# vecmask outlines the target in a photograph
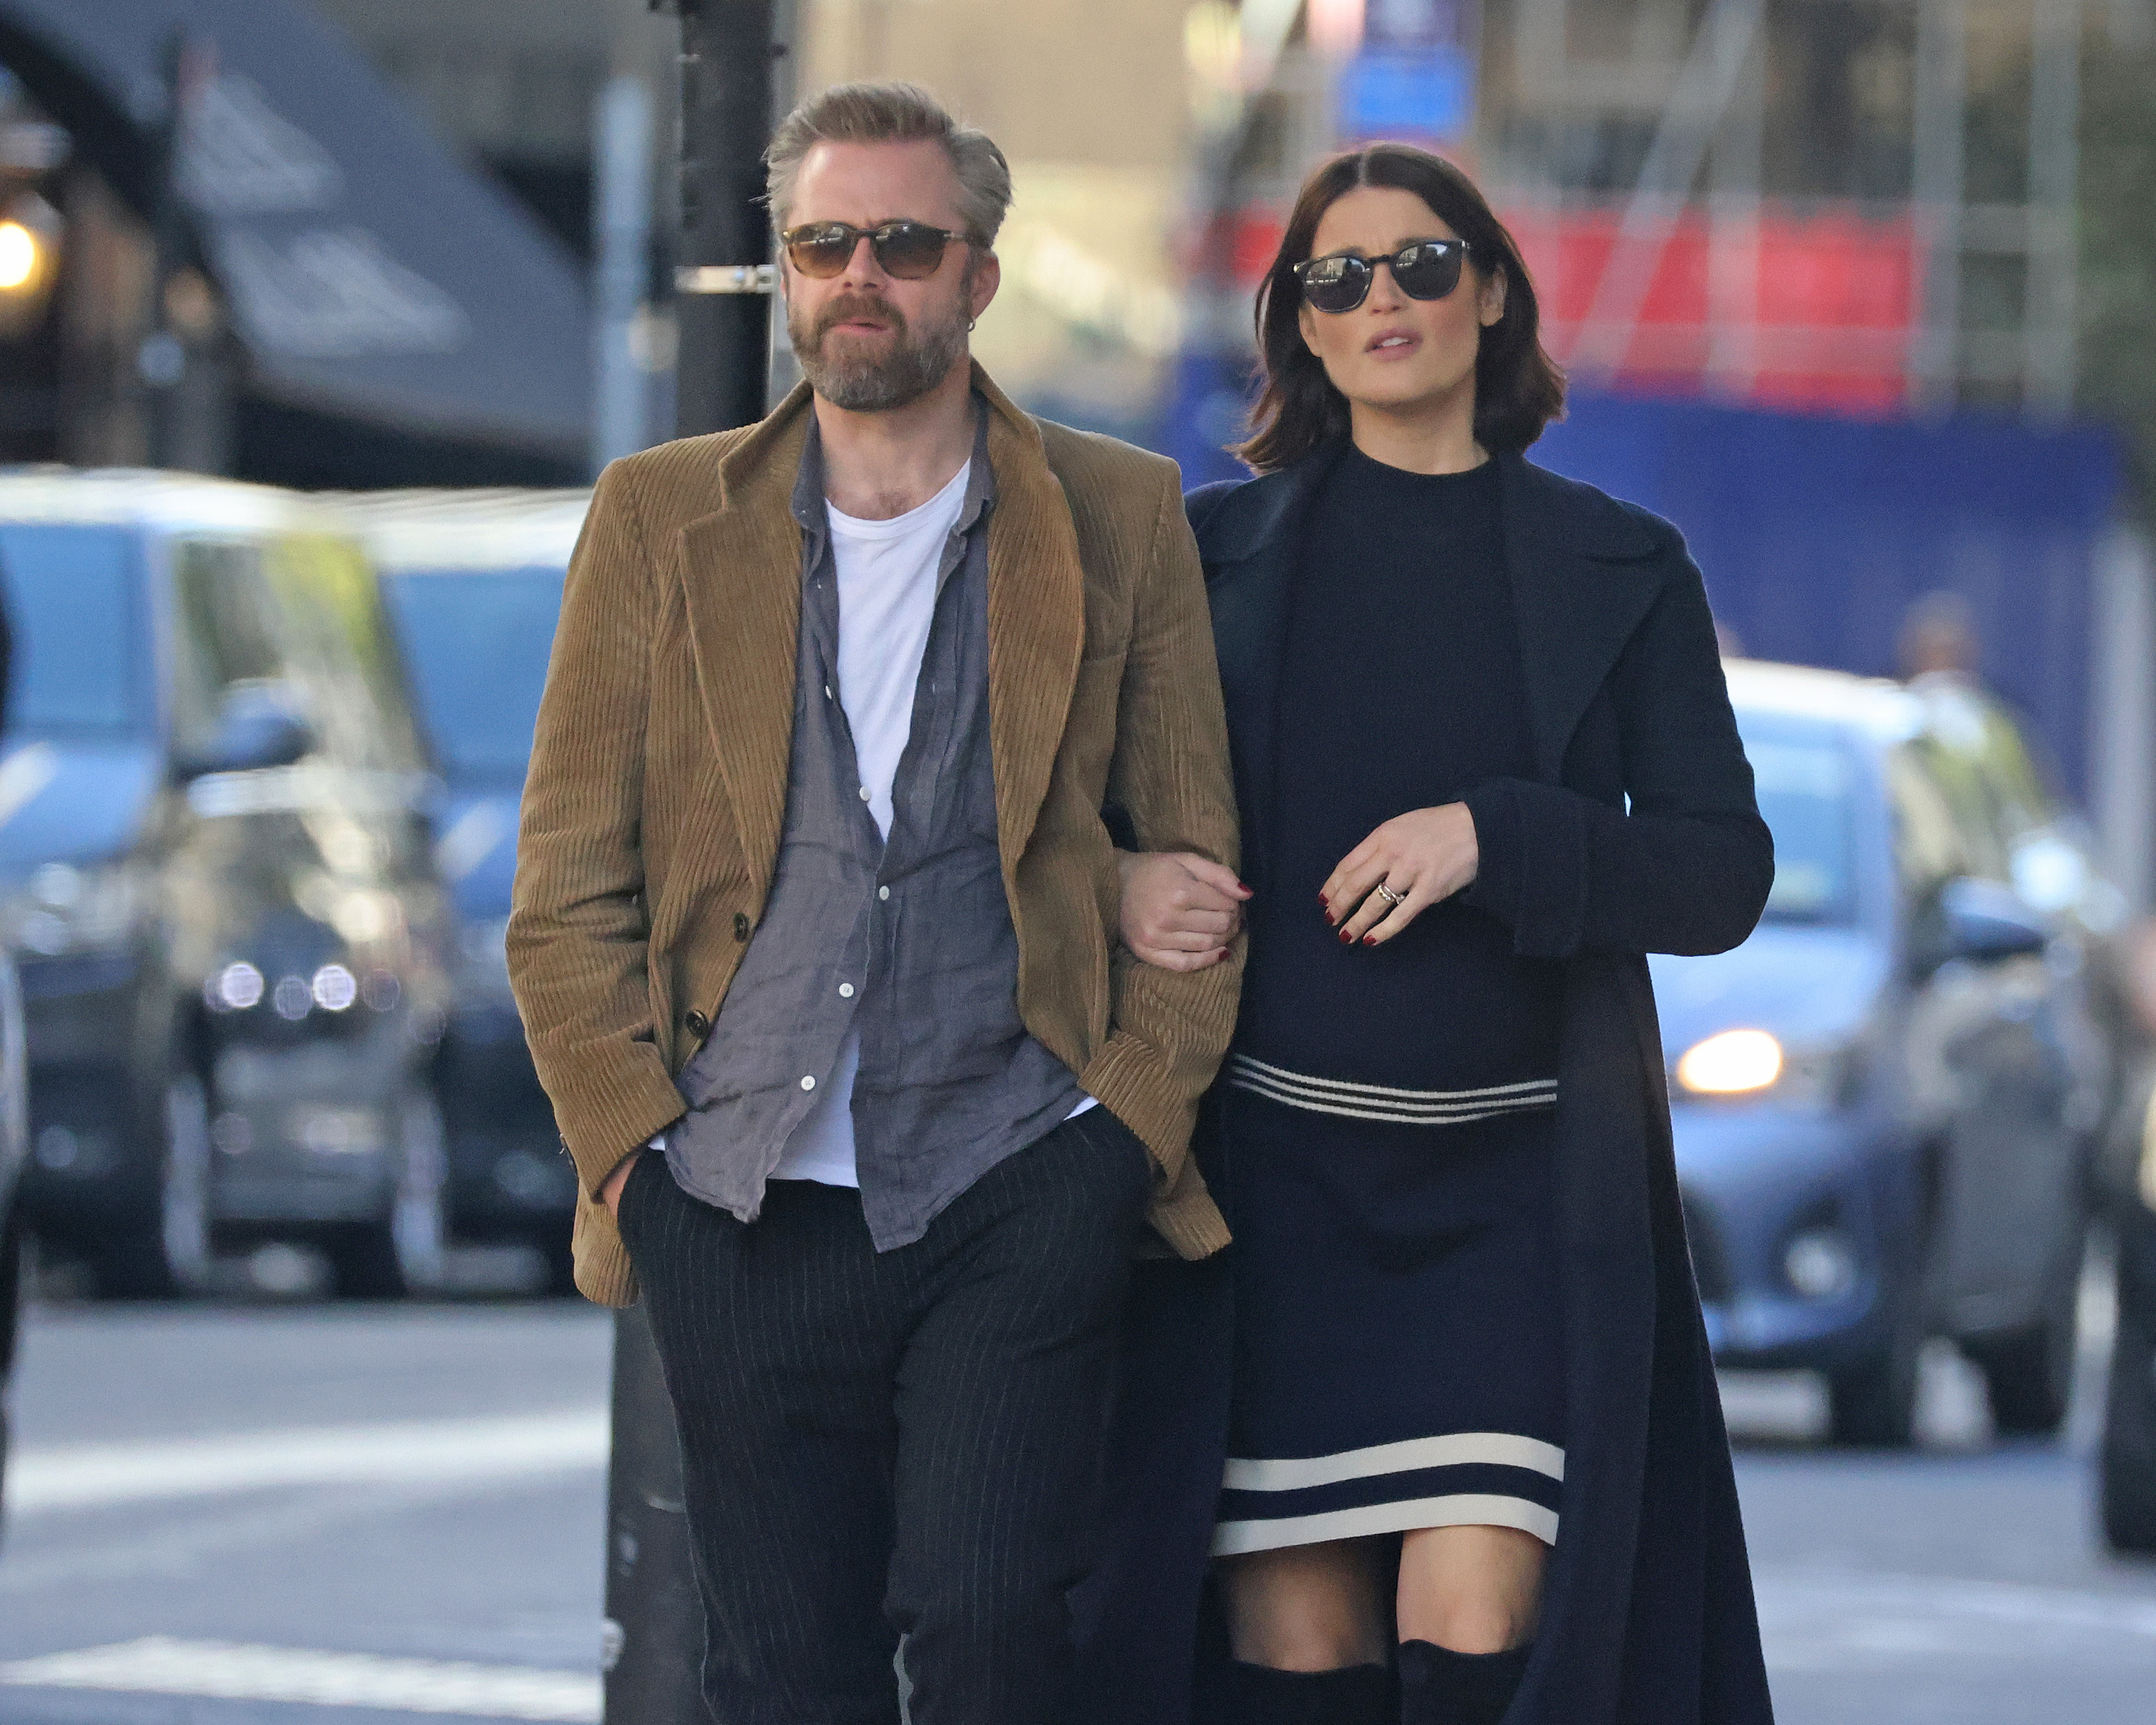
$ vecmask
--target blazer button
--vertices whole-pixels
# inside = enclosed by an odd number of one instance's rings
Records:
[[[751,932],[750,921],[746,913],[737,911],[734,914],[732,925],[734,936],[737,942],[744,942],[747,941]]]
[[[700,1010],[691,1009],[685,1016],[684,1021],[685,1026],[690,1034],[699,1038],[707,1035],[711,1029],[711,1019]]]

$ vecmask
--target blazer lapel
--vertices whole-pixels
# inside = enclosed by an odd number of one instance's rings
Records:
[[[790,770],[801,586],[801,536],[790,505],[806,431],[808,389],[803,385],[719,463],[720,508],[681,529],[679,560],[698,685],[719,770],[736,816],[742,850],[760,896],[768,888],[782,834]]]
[[[1050,468],[1039,429],[999,392],[977,364],[973,386],[988,404],[988,448],[997,491],[988,523],[988,708],[1000,855],[1007,882],[1014,874],[1042,806],[1061,742],[1085,644],[1084,574],[1075,526],[1061,484]]]
[[[1560,783],[1564,756],[1576,727],[1662,586],[1656,540],[1646,525],[1605,495],[1512,455],[1499,457],[1505,556],[1514,600],[1537,775],[1544,783]]]

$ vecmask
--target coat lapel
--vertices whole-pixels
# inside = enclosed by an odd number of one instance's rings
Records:
[[[1512,455],[1499,457],[1505,555],[1514,602],[1538,778],[1551,784],[1561,782],[1563,760],[1573,734],[1662,586],[1656,538],[1645,523],[1606,495]]]
[[[720,507],[681,529],[679,562],[697,680],[719,770],[735,812],[742,850],[760,897],[775,869],[789,779],[801,591],[801,534],[790,505],[806,431],[808,390],[799,388],[718,464]]]
[[[1000,854],[1006,881],[1012,880],[1045,797],[1063,733],[1085,644],[1084,574],[1075,526],[1062,485],[1048,464],[1039,428],[1001,393],[977,365],[973,384],[988,407],[988,448],[997,491],[988,523],[988,708]]]

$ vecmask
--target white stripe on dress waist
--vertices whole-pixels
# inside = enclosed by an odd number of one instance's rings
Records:
[[[1436,1126],[1468,1123],[1502,1115],[1553,1106],[1557,1098],[1558,1081],[1554,1078],[1461,1090],[1419,1091],[1326,1079],[1295,1073],[1240,1054],[1232,1056],[1228,1074],[1229,1086],[1287,1106],[1347,1117],[1400,1123]]]

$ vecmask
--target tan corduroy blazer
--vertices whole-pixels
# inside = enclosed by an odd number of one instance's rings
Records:
[[[769,891],[783,821],[792,739],[802,545],[790,506],[811,403],[804,387],[753,428],[665,444],[612,465],[600,480],[568,575],[525,795],[507,957],[527,1037],[581,1183],[573,1245],[578,1286],[601,1303],[627,1304],[636,1290],[616,1228],[594,1194],[623,1159],[684,1111],[674,1081],[717,1014]],[[1141,965],[1116,945],[1119,875],[1101,809],[1111,798],[1128,813],[1142,849],[1192,850],[1234,866],[1237,850],[1232,785],[1207,601],[1173,464],[1110,439],[1033,419],[1014,407],[976,367],[998,495],[988,523],[990,730],[1002,867],[1019,942],[1019,1006],[1027,1028],[1146,1142],[1160,1168],[1152,1225],[1183,1256],[1202,1256],[1225,1244],[1226,1229],[1187,1152],[1196,1108],[1232,1033],[1242,958],[1188,976]]]

